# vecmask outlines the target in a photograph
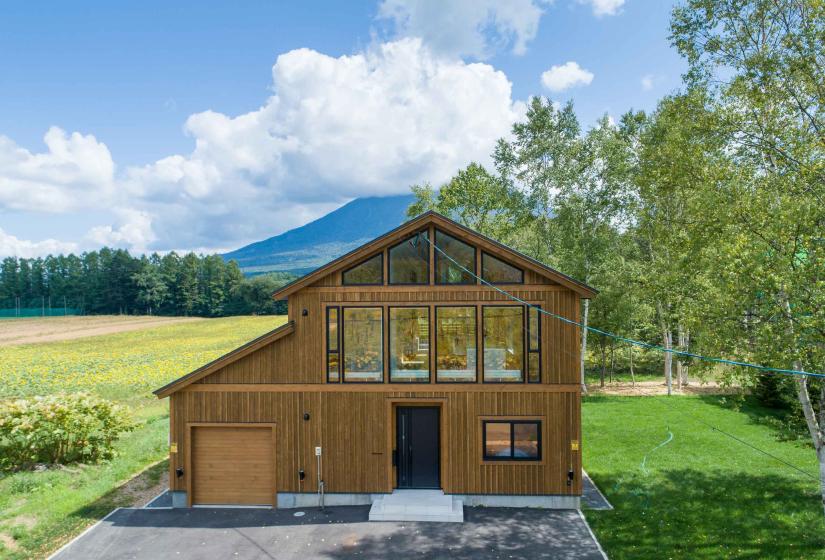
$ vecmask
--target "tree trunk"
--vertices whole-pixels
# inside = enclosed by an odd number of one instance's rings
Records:
[[[664,372],[667,389],[667,394],[669,397],[672,393],[672,368],[673,354],[669,351],[665,353],[664,360]],[[665,329],[662,334],[663,338],[663,344],[666,350],[671,350],[672,346],[672,331]]]
[[[610,381],[611,385],[614,381],[615,361],[615,340],[611,340],[611,354],[610,377]]]
[[[630,351],[630,372],[632,384],[633,387],[635,387],[635,378],[633,362],[633,345],[630,345],[629,349]]]
[[[797,384],[797,394],[802,407],[807,426],[815,448],[819,466],[821,501],[822,499],[823,514],[825,514],[825,435],[823,432],[823,427],[818,420],[809,397],[807,382],[807,376],[799,376],[796,380]],[[801,365],[798,361],[793,364],[794,370],[801,370]]]
[[[585,360],[587,348],[587,337],[588,331],[586,327],[588,326],[589,299],[585,299],[584,303],[582,323],[584,327],[581,331],[581,341],[580,364],[580,380],[582,391],[583,393],[587,393],[585,378]]]
[[[603,336],[600,342],[601,348],[601,360],[600,383],[600,387],[604,387],[605,383],[606,365],[606,346],[605,341]]]

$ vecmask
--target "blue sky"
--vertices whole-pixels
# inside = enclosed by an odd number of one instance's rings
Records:
[[[677,89],[685,64],[667,42],[670,0],[458,0],[447,3],[431,0],[378,0],[370,1],[277,3],[273,2],[10,2],[0,6],[0,254],[36,255],[52,251],[92,249],[104,243],[139,251],[181,249],[229,249],[299,225],[356,196],[398,194],[417,182],[439,183],[471,160],[485,160],[496,138],[505,134],[531,95],[546,95],[557,101],[572,99],[585,127],[605,113],[615,117],[632,108],[650,110],[660,97]]]

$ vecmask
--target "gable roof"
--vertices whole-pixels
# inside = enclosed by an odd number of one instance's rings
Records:
[[[431,224],[448,233],[459,236],[465,241],[473,243],[494,256],[501,256],[514,264],[533,271],[558,283],[578,293],[582,297],[588,299],[594,297],[599,291],[536,260],[433,211],[428,211],[408,221],[396,228],[282,287],[272,295],[276,299],[283,299],[325,276],[355,264],[388,246],[414,233]]]
[[[188,374],[181,377],[154,391],[158,398],[163,398],[207,376],[221,368],[234,362],[262,347],[294,332],[294,321],[290,321],[212,361]]]

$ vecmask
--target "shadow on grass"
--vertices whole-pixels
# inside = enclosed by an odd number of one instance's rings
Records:
[[[168,460],[164,460],[143,471],[131,479],[112,489],[94,501],[74,511],[70,516],[86,520],[99,520],[117,507],[136,507],[135,501],[142,492],[158,483],[161,477],[168,469]]]
[[[587,511],[587,517],[610,558],[730,558],[751,559],[774,558],[825,558],[825,528],[816,484],[772,475],[761,476],[739,473],[723,474],[715,471],[710,463],[705,471],[687,469],[666,471],[647,477],[640,473],[618,476],[599,476],[596,481],[614,506],[614,511]]]

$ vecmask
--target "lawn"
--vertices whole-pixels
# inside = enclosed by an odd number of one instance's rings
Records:
[[[610,559],[717,558],[759,559],[764,558],[825,558],[825,525],[817,482],[695,420],[699,418],[816,475],[817,465],[813,449],[796,442],[779,441],[772,429],[760,420],[771,413],[752,404],[735,411],[720,396],[660,397],[629,397],[591,396],[583,401],[583,436],[585,468],[616,509],[584,512]],[[669,438],[671,431],[673,440],[653,450]]]
[[[282,324],[285,317],[240,317],[195,321],[130,332],[67,341],[4,347],[0,348],[0,398],[50,394],[61,391],[91,391],[128,405],[140,427],[117,443],[118,457],[98,465],[84,465],[38,472],[22,472],[0,477],[0,559],[43,557],[115,507],[130,504],[143,486],[149,486],[164,474],[168,437],[168,402],[155,399],[151,391],[238,346]],[[137,484],[122,486],[137,473],[148,468]]]

